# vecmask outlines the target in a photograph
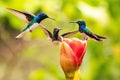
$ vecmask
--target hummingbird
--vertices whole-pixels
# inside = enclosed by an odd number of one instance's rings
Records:
[[[51,18],[46,14],[45,13],[41,13],[36,16],[33,14],[27,12],[15,10],[15,9],[8,8],[6,9],[10,12],[24,21],[28,23],[28,24],[17,37],[16,35],[16,38],[21,38],[24,34],[28,32],[32,32],[32,30],[39,26],[39,23],[43,20],[47,18],[49,18],[53,20],[56,20],[52,18]]]
[[[55,28],[53,29],[53,33],[52,33],[43,26],[44,25],[38,24],[42,27],[39,27],[43,30],[47,37],[51,39],[53,43],[53,44],[57,45],[64,40],[62,39],[65,38],[66,38],[71,36],[77,33],[78,32],[80,32],[78,30],[74,30],[74,31],[67,32],[61,35],[59,35],[59,31],[63,29],[59,28]]]
[[[75,22],[69,22],[72,23],[77,23],[79,26],[79,31],[82,35],[85,41],[86,39],[87,41],[88,37],[95,39],[97,41],[104,41],[102,40],[107,38],[102,36],[101,36],[92,32],[88,27],[87,29],[86,22],[84,20],[80,20]]]

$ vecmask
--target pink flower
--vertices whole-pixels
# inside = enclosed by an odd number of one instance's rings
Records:
[[[80,40],[76,38],[71,39],[65,38],[62,43],[61,45],[61,49],[60,52],[61,50],[60,54],[61,52],[60,56],[60,60],[61,66],[65,74],[67,80],[73,80],[75,77],[76,72],[78,71],[80,66],[82,62],[82,60],[86,51],[87,43],[85,40]]]

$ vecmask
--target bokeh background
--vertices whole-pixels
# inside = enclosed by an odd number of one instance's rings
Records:
[[[106,36],[108,39],[103,41],[102,43],[94,41],[95,40],[88,40],[88,45],[86,54],[85,54],[83,62],[80,68],[80,79],[83,80],[120,80],[120,25],[120,0],[0,0],[0,80],[65,80],[65,77],[59,63],[60,51],[60,46],[56,46],[52,44],[52,42],[48,40],[44,33],[39,27],[32,32],[27,34],[21,39],[16,40],[15,38],[27,24],[12,14],[7,11],[6,8],[13,8],[13,9],[25,11],[37,14],[41,12],[44,12],[51,17],[55,18],[57,20],[55,21],[48,19],[46,19],[40,23],[44,25],[44,26],[52,32],[53,28],[55,27],[59,27],[63,29],[60,33],[60,34],[73,30],[77,30],[79,25],[75,24],[70,24],[69,21],[74,21],[82,19],[86,21],[87,22],[87,26],[94,32],[98,34]],[[70,38],[75,37],[81,39],[81,35],[79,33],[75,35]]]

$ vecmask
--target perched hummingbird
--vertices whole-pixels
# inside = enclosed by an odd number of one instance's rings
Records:
[[[63,29],[59,28],[54,28],[53,30],[53,34],[43,26],[44,25],[39,24],[41,28],[44,32],[46,35],[46,36],[50,38],[54,44],[58,45],[59,43],[63,41],[63,38],[66,38],[71,36],[77,33],[78,32],[80,31],[77,30],[65,33],[61,35],[59,35],[59,31]]]
[[[88,29],[86,25],[86,22],[84,20],[80,20],[76,22],[69,22],[72,23],[77,23],[79,26],[79,32],[83,34],[82,35],[86,41],[88,38],[88,37],[92,38],[98,41],[102,41],[102,40],[107,38],[93,33],[92,34],[91,30]]]
[[[55,19],[49,17],[47,14],[43,13],[41,13],[36,16],[30,13],[16,10],[15,9],[7,8],[8,12],[9,11],[21,19],[27,22],[28,24],[17,37],[16,35],[16,38],[21,38],[26,32],[30,32],[34,29],[39,26],[39,23],[43,20],[47,18],[49,18],[53,20]]]

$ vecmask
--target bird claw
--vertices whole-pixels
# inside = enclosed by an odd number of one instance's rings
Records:
[[[88,37],[84,37],[83,40],[88,40]]]
[[[29,31],[30,32],[32,32],[31,28]]]

